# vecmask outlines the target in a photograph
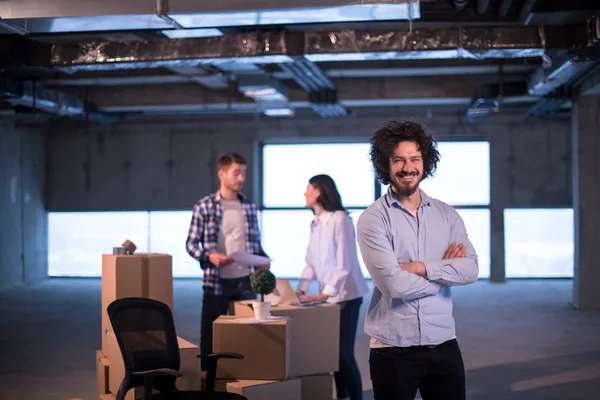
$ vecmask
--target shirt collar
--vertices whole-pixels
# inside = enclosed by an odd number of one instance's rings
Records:
[[[324,211],[318,216],[315,215],[313,222],[315,223],[317,222],[321,222],[325,224],[328,222],[333,214],[333,212],[328,211]]]
[[[248,203],[248,199],[241,193],[238,193],[238,199],[239,199],[241,203]],[[221,198],[220,191],[217,191],[215,194],[215,200],[216,202],[220,202]]]
[[[404,208],[400,203],[398,199],[392,190],[392,186],[390,185],[386,194],[386,200],[389,206]],[[421,195],[421,203],[419,207],[420,208],[431,205],[430,198],[423,190],[419,188]]]

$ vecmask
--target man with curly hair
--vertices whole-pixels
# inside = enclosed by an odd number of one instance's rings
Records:
[[[365,322],[365,331],[371,337],[370,370],[375,399],[414,400],[418,389],[424,400],[464,400],[466,395],[464,366],[460,349],[455,336],[455,325],[452,313],[451,286],[465,285],[475,282],[478,276],[478,259],[461,218],[454,208],[429,196],[419,188],[419,183],[435,172],[439,158],[436,143],[419,123],[389,121],[371,137],[370,157],[378,179],[385,184],[390,184],[389,191],[363,212],[358,222],[357,238],[365,264],[374,282],[374,289]]]

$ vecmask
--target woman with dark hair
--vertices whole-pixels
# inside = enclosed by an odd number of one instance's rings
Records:
[[[362,383],[360,373],[354,354],[354,347],[362,297],[367,293],[368,289],[365,279],[362,274],[357,254],[356,236],[352,221],[342,204],[341,197],[332,178],[327,175],[316,175],[310,179],[305,194],[306,206],[314,211],[315,217],[312,223],[310,240],[306,256],[306,266],[301,276],[297,293],[303,302],[321,302],[336,303],[340,305],[339,371],[334,374],[338,399],[362,400]],[[320,294],[313,296],[305,296],[313,279],[319,282]]]

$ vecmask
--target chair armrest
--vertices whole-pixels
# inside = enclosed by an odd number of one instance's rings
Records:
[[[153,377],[160,376],[168,376],[181,377],[183,374],[180,372],[175,370],[164,368],[160,368],[162,369],[158,369],[145,371],[136,372],[132,373],[132,375],[144,377],[149,376]]]
[[[154,379],[157,377],[180,377],[184,374],[178,371],[166,368],[142,371],[132,373],[132,377],[133,376],[143,377],[144,385],[143,400],[149,400],[151,399],[154,386]]]
[[[218,352],[220,353],[203,354],[197,355],[198,358],[205,359],[215,359],[217,360],[221,358],[230,359],[243,359],[244,357],[243,355],[239,353],[229,352]]]
[[[216,379],[216,373],[218,360],[222,358],[225,359],[236,359],[240,360],[244,358],[242,354],[230,352],[218,352],[220,353],[205,354],[201,354],[196,357],[206,360],[206,392],[214,392]]]

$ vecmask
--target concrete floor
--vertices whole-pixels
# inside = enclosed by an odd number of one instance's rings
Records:
[[[457,331],[467,370],[468,399],[500,400],[598,399],[600,391],[600,312],[578,312],[570,306],[572,283],[567,280],[514,281],[504,284],[492,284],[484,281],[454,290]],[[100,346],[100,279],[50,279],[40,286],[12,289],[0,293],[0,400],[39,400],[96,399],[95,352]],[[201,283],[197,280],[177,280],[174,284],[175,318],[179,335],[195,343],[199,343],[199,326]],[[366,399],[372,398],[368,369],[368,338],[361,330],[368,297],[363,305],[356,350],[363,378]]]

